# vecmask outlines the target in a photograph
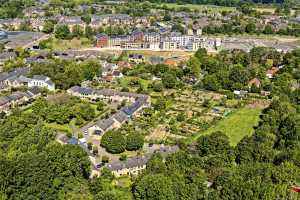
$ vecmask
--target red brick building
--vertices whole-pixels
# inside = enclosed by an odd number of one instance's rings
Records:
[[[132,34],[133,41],[136,42],[143,42],[144,40],[144,33],[141,31],[134,31]]]
[[[100,34],[96,36],[96,47],[97,47],[101,48],[106,47],[108,46],[108,42],[109,38],[107,35],[103,34]]]

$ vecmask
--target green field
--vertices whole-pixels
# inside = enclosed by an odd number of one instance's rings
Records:
[[[46,127],[54,129],[60,131],[70,133],[72,133],[72,131],[69,125],[70,124],[64,124],[64,125],[53,123],[46,123]]]
[[[234,146],[241,140],[244,136],[253,134],[254,130],[253,127],[257,125],[258,125],[259,120],[259,116],[261,113],[261,109],[246,108],[242,108],[230,114],[227,118],[226,118],[220,121],[214,126],[213,126],[207,130],[196,135],[192,138],[193,141],[200,137],[200,136],[210,134],[217,131],[221,131],[225,133],[229,137],[231,145]]]
[[[234,11],[237,9],[234,7],[226,7],[222,6],[208,5],[190,4],[186,4],[182,5],[173,3],[166,3],[162,5],[165,6],[163,5],[167,6],[169,8],[184,8],[184,7],[188,8],[192,10],[196,10],[203,11],[205,10],[214,12],[229,11]]]
[[[64,40],[53,38],[53,39],[51,43],[52,49],[59,50],[77,49],[86,48],[92,47],[93,45],[87,38],[83,38],[79,39],[75,38],[71,40]]]

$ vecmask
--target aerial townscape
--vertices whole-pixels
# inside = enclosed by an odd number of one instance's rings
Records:
[[[265,0],[195,0],[152,0],[146,1],[124,0],[0,0],[0,200],[214,200],[295,200],[300,198],[300,0]]]

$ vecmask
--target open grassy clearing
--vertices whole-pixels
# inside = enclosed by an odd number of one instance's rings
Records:
[[[46,127],[56,130],[68,133],[72,133],[72,129],[71,129],[69,124],[65,124],[61,125],[63,124],[51,123],[46,123]]]
[[[256,11],[261,12],[266,12],[274,14],[275,12],[275,8],[271,7],[258,7],[257,6]]]
[[[164,3],[163,6],[165,5],[166,6],[169,8],[188,8],[194,10],[204,11],[205,10],[213,12],[230,11],[234,11],[237,9],[234,7],[226,7],[222,6],[208,5],[190,4],[186,4],[182,5],[174,3]]]
[[[86,38],[83,38],[79,39],[75,38],[71,40],[64,40],[53,38],[53,39],[51,43],[52,49],[59,50],[79,49],[91,47],[94,45]]]
[[[125,77],[121,79],[120,82],[120,86],[123,87],[128,87],[130,86],[131,88],[130,83],[135,80],[136,80],[144,87],[148,87],[150,83],[151,84],[154,81],[150,80],[141,79],[137,77]]]
[[[234,112],[226,118],[220,121],[214,126],[203,132],[199,132],[198,134],[193,137],[191,141],[193,141],[200,137],[200,136],[210,134],[217,131],[221,131],[225,133],[229,137],[231,145],[234,146],[244,137],[247,135],[251,135],[254,131],[253,127],[258,125],[260,115],[262,110],[258,108],[249,108],[245,107],[238,110]]]

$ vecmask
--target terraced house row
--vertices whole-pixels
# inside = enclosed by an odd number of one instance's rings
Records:
[[[126,92],[120,92],[112,90],[107,89],[99,90],[95,90],[90,88],[86,88],[77,86],[75,86],[67,90],[67,92],[72,95],[81,98],[85,98],[91,100],[98,100],[96,99],[106,100],[112,102],[121,102],[125,101],[130,103],[130,105],[122,107],[122,108],[108,118],[99,120],[94,123],[95,124],[90,124],[82,128],[81,131],[85,134],[94,134],[101,135],[107,131],[115,128],[119,128],[131,118],[136,117],[141,113],[144,108],[150,107],[151,103],[150,97],[146,95]]]
[[[38,88],[36,87],[34,87],[29,90],[25,92],[20,92],[20,91],[12,93],[11,95],[5,96],[1,96],[0,99],[0,112],[8,113],[10,110],[18,106],[24,105],[31,102],[33,99],[39,96],[40,96],[40,92]]]

